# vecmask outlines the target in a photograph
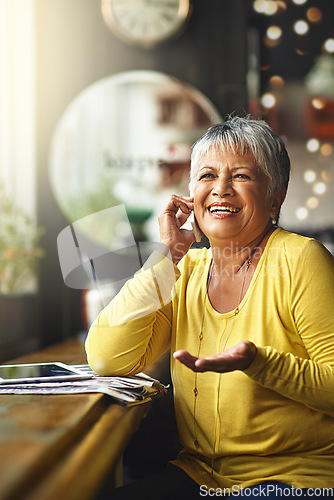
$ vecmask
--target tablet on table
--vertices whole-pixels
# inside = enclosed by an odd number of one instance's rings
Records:
[[[91,378],[91,375],[90,375],[70,366],[60,362],[51,362],[49,363],[14,364],[8,365],[0,365],[0,384],[9,384],[37,382],[50,382],[59,381],[78,380]]]

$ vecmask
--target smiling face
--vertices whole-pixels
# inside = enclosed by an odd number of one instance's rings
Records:
[[[257,167],[251,154],[240,156],[228,151],[214,148],[209,150],[200,162],[194,187],[194,211],[199,226],[209,239],[212,246],[218,246],[232,241],[240,245],[245,246],[262,234],[270,224],[270,218],[273,213],[277,213],[282,201],[276,192],[272,197],[268,193],[269,178]]]

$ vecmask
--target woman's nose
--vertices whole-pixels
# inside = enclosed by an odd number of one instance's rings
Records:
[[[232,184],[229,179],[225,177],[221,177],[216,179],[212,188],[212,194],[216,196],[222,197],[227,196],[234,194],[234,192]]]

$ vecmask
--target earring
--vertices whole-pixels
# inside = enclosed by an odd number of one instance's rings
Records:
[[[272,224],[273,226],[277,225],[277,221],[276,216],[272,216],[271,219]]]

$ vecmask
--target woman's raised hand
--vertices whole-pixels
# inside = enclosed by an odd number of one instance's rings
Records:
[[[202,372],[211,371],[221,373],[229,372],[237,370],[244,370],[248,368],[255,359],[257,352],[256,346],[251,341],[242,341],[223,352],[204,358],[200,358],[191,355],[188,351],[180,350],[173,353],[173,357],[195,372]]]
[[[177,264],[188,251],[190,247],[195,240],[193,230],[181,229],[193,210],[194,205],[192,197],[183,197],[172,194],[165,208],[159,217],[160,239],[161,243],[167,245],[170,251],[171,257],[174,263]]]

